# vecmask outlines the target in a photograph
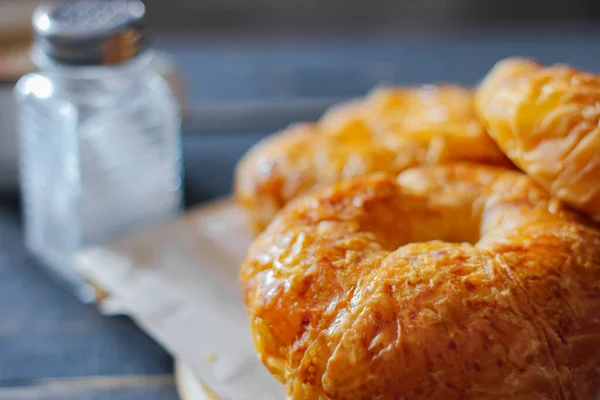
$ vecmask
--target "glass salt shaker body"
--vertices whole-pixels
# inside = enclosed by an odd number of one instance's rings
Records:
[[[94,18],[94,2],[79,1],[82,5],[89,2],[85,26],[76,26],[81,13],[64,18],[78,2],[69,2],[69,8],[40,8],[33,17],[39,44],[33,54],[40,72],[24,76],[17,84],[15,94],[19,108],[20,132],[20,171],[26,244],[31,252],[73,289],[83,301],[92,301],[94,291],[75,274],[73,257],[81,249],[109,241],[135,230],[173,218],[180,213],[182,205],[182,191],[180,133],[180,111],[167,83],[151,65],[153,54],[140,45],[141,32],[136,32],[136,25],[143,15],[143,5],[136,1],[125,1],[126,7],[111,13],[120,17],[117,22],[100,21],[90,32],[89,20]],[[56,26],[50,35],[45,31],[46,19]],[[115,37],[116,47],[99,47]],[[69,22],[61,28],[61,18]],[[82,43],[86,49],[76,54]]]

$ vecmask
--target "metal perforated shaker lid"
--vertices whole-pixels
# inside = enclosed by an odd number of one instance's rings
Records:
[[[145,7],[141,0],[67,0],[52,4],[39,6],[35,11],[33,17],[33,25],[36,35],[34,51],[59,63],[73,65],[104,65],[119,64],[132,58],[141,52],[144,46],[144,37],[142,25],[145,14]]]

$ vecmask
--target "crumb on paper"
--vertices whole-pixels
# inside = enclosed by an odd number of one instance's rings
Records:
[[[215,361],[216,357],[216,355],[215,353],[211,353],[209,354],[205,357],[205,361],[207,362],[211,362]]]

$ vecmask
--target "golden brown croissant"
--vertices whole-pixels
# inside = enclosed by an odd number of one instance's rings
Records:
[[[508,165],[508,161],[481,126],[474,113],[472,91],[458,86],[447,85],[401,88],[381,88],[373,91],[366,98],[333,107],[316,123],[295,124],[282,132],[259,142],[237,165],[234,193],[238,202],[247,210],[254,228],[258,231],[262,230],[279,210],[292,199],[316,187],[376,171],[398,173],[410,167],[454,161],[474,161],[499,165]]]
[[[476,94],[477,109],[490,134],[500,147],[513,162],[551,193],[573,206],[585,212],[595,220],[600,221],[600,76],[584,73],[566,66],[543,67],[530,60],[515,58],[499,62],[486,77]]]
[[[381,173],[342,182],[295,200],[282,211],[252,245],[241,270],[244,295],[258,354],[271,373],[285,384],[289,400],[370,400],[595,399],[600,390],[600,232],[583,217],[564,208],[559,200],[550,197],[529,178],[517,171],[478,165],[458,164],[416,168],[404,172],[397,178]]]

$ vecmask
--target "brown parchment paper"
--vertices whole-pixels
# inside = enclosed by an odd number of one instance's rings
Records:
[[[242,302],[238,274],[239,267],[251,240],[241,211],[230,200],[226,199],[197,208],[187,213],[179,220],[135,234],[108,245],[86,249],[77,256],[76,267],[83,276],[108,293],[108,298],[99,305],[105,313],[126,313],[168,350],[179,361],[186,364],[202,382],[223,400],[281,400],[285,398],[282,386],[272,378],[256,356],[247,318]]]

